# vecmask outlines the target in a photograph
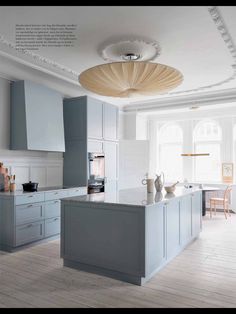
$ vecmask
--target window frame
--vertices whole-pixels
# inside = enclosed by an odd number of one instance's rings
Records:
[[[167,146],[169,147],[175,145],[180,145],[181,149],[182,150],[183,150],[184,136],[183,128],[181,126],[178,122],[168,122],[166,123],[165,123],[159,128],[158,133],[159,137],[158,150],[159,168],[160,169],[162,169],[161,161],[161,157],[162,147]],[[183,139],[176,141],[168,142],[164,142],[160,141],[161,135],[162,132],[170,126],[173,126],[171,125],[177,126],[179,129],[181,133],[181,138]],[[182,159],[182,178],[183,176],[183,168],[184,164]]]
[[[220,159],[220,166],[222,163],[222,129],[220,125],[217,120],[211,119],[201,119],[201,120],[197,122],[197,123],[193,129],[193,136],[192,141],[193,139],[193,144],[194,152],[196,152],[196,148],[197,144],[218,144],[219,146],[220,156],[219,161]],[[208,122],[214,122],[217,127],[220,133],[220,139],[210,140],[196,140],[196,132],[199,127]],[[194,182],[199,182],[199,179],[197,179],[196,174],[196,158],[198,158],[199,157],[195,157],[193,163],[193,176]],[[207,181],[203,181],[204,184],[204,182],[215,183],[221,183],[221,177],[219,181],[210,181],[212,182]],[[219,170],[221,174],[221,167]]]

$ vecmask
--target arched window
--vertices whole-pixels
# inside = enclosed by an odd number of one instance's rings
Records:
[[[209,153],[209,156],[202,156],[194,157],[194,171],[195,181],[208,182],[221,182],[221,140],[222,138],[221,129],[217,122],[213,120],[204,120],[197,124],[194,130],[194,147],[195,153]]]
[[[183,145],[183,133],[181,127],[177,124],[166,124],[162,126],[159,132],[159,166],[157,171],[163,171],[165,176],[165,180],[169,182],[180,180],[181,182],[183,175],[183,168],[182,163],[183,161],[181,156]]]

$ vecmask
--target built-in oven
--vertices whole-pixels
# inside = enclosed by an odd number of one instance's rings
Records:
[[[88,155],[88,194],[104,192],[105,174],[105,156],[103,153],[89,152]]]

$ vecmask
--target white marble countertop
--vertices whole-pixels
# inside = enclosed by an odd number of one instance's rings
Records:
[[[47,192],[62,190],[65,190],[77,188],[83,188],[81,187],[67,187],[57,186],[54,186],[50,187],[44,187],[38,188],[38,190],[34,192],[29,192],[21,190],[18,190],[11,192],[0,191],[0,198],[2,195],[2,197],[6,196],[6,197],[23,196],[21,195],[31,194]]]
[[[151,193],[147,193],[146,187],[139,187],[135,188],[127,189],[114,192],[110,192],[89,194],[81,196],[66,198],[63,199],[63,202],[74,202],[72,203],[81,202],[89,203],[88,202],[96,203],[115,204],[135,206],[149,206],[157,203],[169,201],[171,199],[181,197],[187,194],[191,193],[195,191],[199,191],[200,189],[195,187],[191,188],[177,187],[174,193],[166,193],[164,188],[162,192]]]

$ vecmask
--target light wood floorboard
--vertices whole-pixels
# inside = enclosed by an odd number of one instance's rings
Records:
[[[210,219],[208,213],[203,219],[203,230],[199,238],[191,244],[180,254],[142,287],[105,277],[64,267],[60,254],[60,241],[56,240],[36,245],[14,253],[7,253],[0,250],[0,308],[8,307],[23,308],[59,308],[63,307],[86,308],[106,308],[118,307],[125,308],[140,307],[144,308],[151,307],[157,308],[166,307],[178,307],[215,308],[219,307],[230,308],[236,307],[236,215],[232,214],[226,221],[222,212]]]

